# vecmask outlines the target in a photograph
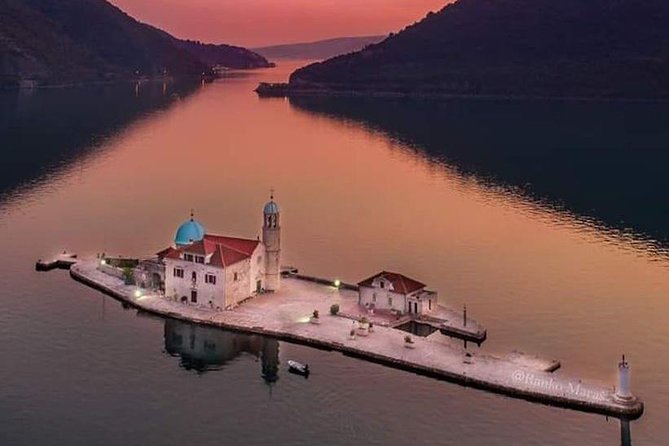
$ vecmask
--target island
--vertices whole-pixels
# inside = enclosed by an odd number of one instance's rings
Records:
[[[272,195],[262,209],[262,238],[249,239],[208,233],[192,212],[189,218],[178,227],[173,243],[152,256],[137,258],[111,257],[100,252],[96,257],[79,259],[72,253],[63,253],[51,261],[39,261],[36,268],[43,270],[59,267],[68,268],[73,279],[110,295],[139,310],[178,320],[273,338],[329,350],[440,379],[535,402],[602,414],[628,420],[641,417],[644,407],[643,402],[630,391],[630,364],[624,357],[618,365],[618,386],[584,381],[578,378],[553,374],[561,363],[516,351],[501,356],[467,350],[467,342],[483,343],[488,333],[481,324],[468,316],[466,307],[461,312],[442,304],[437,292],[428,289],[424,283],[396,272],[381,271],[353,284],[338,280],[301,275],[295,267],[281,267],[281,209]],[[466,342],[453,342],[451,338],[459,338]]]

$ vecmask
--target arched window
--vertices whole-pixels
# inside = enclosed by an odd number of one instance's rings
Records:
[[[197,274],[194,270],[192,273],[192,281],[195,282],[197,281]]]

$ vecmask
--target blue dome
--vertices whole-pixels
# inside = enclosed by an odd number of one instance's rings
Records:
[[[277,214],[280,212],[278,204],[272,200],[265,205],[263,210],[264,214]]]
[[[203,239],[205,234],[205,229],[202,224],[192,218],[182,224],[178,229],[176,233],[175,240],[176,245],[187,245],[193,242],[199,241]]]

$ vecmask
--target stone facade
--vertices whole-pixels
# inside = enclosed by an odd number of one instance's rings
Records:
[[[264,290],[265,273],[264,269],[263,256],[265,249],[262,243],[258,243],[251,256],[231,264],[223,266],[211,264],[212,256],[205,256],[193,254],[191,259],[187,248],[183,248],[183,254],[178,258],[165,258],[165,296],[174,300],[221,310],[232,308],[244,300]],[[204,257],[204,263],[198,263],[198,257]]]

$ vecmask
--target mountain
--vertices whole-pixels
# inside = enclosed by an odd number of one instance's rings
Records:
[[[669,98],[669,1],[658,0],[459,0],[383,41],[354,54],[337,57],[299,69],[291,75],[288,91],[293,92],[423,95],[485,95],[508,96]]]
[[[304,43],[287,44],[255,48],[251,49],[269,59],[325,59],[340,55],[354,52],[362,49],[369,45],[378,43],[388,36],[374,35],[376,36],[347,37],[343,37]]]
[[[183,49],[209,66],[224,66],[228,68],[242,69],[263,68],[267,68],[275,65],[270,62],[264,57],[257,53],[241,47],[234,46],[223,44],[209,44],[196,41],[175,39],[176,44],[179,48]]]
[[[0,0],[0,85],[16,85],[28,81],[49,84],[121,79],[136,75],[147,76],[159,75],[166,71],[173,76],[187,76],[200,75],[210,69],[209,58],[202,57],[200,53],[201,45],[180,41],[167,33],[149,25],[139,22],[105,0]],[[269,66],[268,62],[260,56],[247,50],[225,47],[220,49],[220,57],[216,57],[217,63],[234,67],[244,67]]]

